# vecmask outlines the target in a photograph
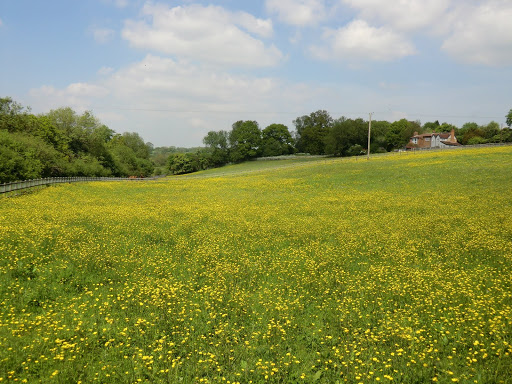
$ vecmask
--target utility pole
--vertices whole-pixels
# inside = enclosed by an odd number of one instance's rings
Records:
[[[369,113],[369,121],[368,134],[368,138],[367,155],[367,160],[371,159],[370,158],[370,144],[371,126],[372,116],[373,112],[371,113]]]

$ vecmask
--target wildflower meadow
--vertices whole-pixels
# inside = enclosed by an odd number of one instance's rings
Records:
[[[512,147],[504,147],[393,154],[370,158],[329,158],[251,162],[188,175],[141,182],[103,182],[59,185],[18,196],[0,198],[0,382],[87,383],[429,383],[512,383]]]

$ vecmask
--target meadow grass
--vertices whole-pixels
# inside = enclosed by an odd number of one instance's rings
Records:
[[[512,147],[503,147],[374,157],[370,161],[349,159],[290,160],[252,163],[157,181],[72,184],[51,187],[32,194],[0,200],[0,381],[67,383],[129,383],[140,382],[185,383],[427,383],[512,383]]]

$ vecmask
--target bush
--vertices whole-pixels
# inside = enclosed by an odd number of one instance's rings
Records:
[[[473,145],[484,144],[488,142],[487,140],[482,137],[478,136],[473,136],[468,140],[467,145]]]

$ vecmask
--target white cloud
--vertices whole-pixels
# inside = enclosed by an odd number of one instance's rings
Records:
[[[452,28],[451,32],[442,45],[442,49],[459,61],[474,64],[493,66],[512,66],[512,3],[508,1],[497,1],[488,1],[479,5],[462,4],[451,14]]]
[[[277,14],[280,20],[288,24],[299,26],[313,25],[324,19],[327,14],[324,2],[323,0],[266,0],[266,8],[268,12]]]
[[[339,0],[343,3],[357,10],[361,19],[368,20],[393,29],[396,32],[428,31],[429,34],[439,36],[443,41],[441,49],[457,60],[464,63],[491,66],[507,66],[512,65],[512,2],[508,0],[403,0],[392,2],[384,0]]]
[[[46,111],[63,106],[68,106],[80,112],[90,109],[91,100],[103,98],[109,94],[109,90],[103,86],[86,83],[73,83],[63,89],[57,89],[52,86],[43,86],[29,91],[29,96],[38,101],[35,103],[41,109]]]
[[[368,25],[367,21],[359,20],[354,21],[343,27],[336,30],[326,29],[323,38],[327,45],[310,47],[311,53],[317,58],[323,60],[334,60],[347,62],[353,65],[367,60],[384,62],[397,60],[407,56],[415,54],[416,51],[412,43],[407,40],[400,35],[385,27],[377,28]]]
[[[229,129],[233,122],[240,119],[255,119],[264,123],[260,115],[267,116],[267,112],[281,102],[283,87],[280,81],[270,78],[229,74],[212,68],[148,54],[142,61],[134,63],[100,78],[94,83],[75,83],[63,89],[45,86],[30,91],[31,105],[36,111],[46,111],[63,106],[69,106],[79,112],[90,109],[101,118],[104,123],[118,132],[129,131],[137,131],[147,140],[157,145],[167,145],[190,146],[200,145],[202,137],[210,130]]]
[[[0,20],[0,27],[4,26],[3,25],[3,23],[1,19]]]
[[[110,74],[114,71],[114,69],[110,67],[104,67],[106,66],[102,67],[97,71],[98,74],[102,76],[106,76]]]
[[[367,117],[367,111],[375,111],[374,119],[394,121],[405,116],[412,119],[441,119],[443,115],[455,115],[468,116],[469,112],[485,116],[497,112],[498,120],[506,106],[506,97],[501,97],[498,103],[492,97],[482,101],[481,95],[488,93],[490,88],[505,95],[506,86],[481,88],[469,83],[465,86],[445,87],[440,94],[438,85],[420,86],[421,78],[415,83],[394,84],[385,82],[373,85],[343,84],[335,83],[330,86],[318,86],[300,83],[292,83],[273,78],[227,73],[208,66],[201,66],[148,54],[142,61],[133,63],[89,83],[75,83],[63,88],[58,88],[47,86],[31,90],[29,100],[24,100],[24,104],[31,105],[35,113],[44,112],[63,106],[69,106],[80,113],[89,108],[105,124],[117,132],[138,132],[143,138],[157,146],[198,146],[209,130],[229,130],[236,120],[257,120],[262,129],[272,123],[282,123],[293,129],[292,119],[320,109],[328,110],[333,117]],[[468,119],[450,122],[460,125],[469,120],[485,123],[490,119]]]
[[[124,8],[128,6],[130,2],[128,1],[130,0],[101,0],[105,3],[108,4],[112,4],[117,7],[120,8]]]
[[[439,19],[443,17],[450,5],[451,0],[401,0],[397,1],[381,0],[342,0],[342,2],[352,7],[360,12],[360,18],[376,22],[382,25],[386,25],[398,30],[408,31],[426,28],[436,28],[439,22]]]
[[[269,19],[265,20],[256,18],[253,16],[245,12],[238,12],[232,15],[234,16],[232,22],[241,26],[251,33],[258,35],[265,38],[270,38],[273,34],[273,28],[272,21]]]
[[[245,99],[245,93],[268,94],[273,90],[275,85],[274,80],[267,78],[254,78],[246,76],[237,76],[208,69],[185,62],[181,62],[148,54],[142,61],[131,65],[113,74],[106,84],[118,98],[125,99],[137,95],[157,108],[174,105],[181,100],[189,102],[197,100],[199,104],[204,101],[210,101],[215,100],[216,104],[226,103],[228,105],[237,100]]]
[[[122,8],[126,7],[129,3],[129,1],[127,0],[115,0],[114,2],[117,7]]]
[[[91,27],[91,29],[90,29],[95,41],[99,43],[104,44],[108,42],[114,37],[115,33],[115,31],[107,28]]]
[[[233,66],[258,67],[274,66],[282,60],[283,55],[274,45],[266,46],[264,42],[253,36],[266,37],[272,36],[272,21],[258,19],[245,12],[238,12],[234,13],[217,6],[210,6],[204,7],[200,5],[180,6],[172,8],[162,4],[153,5],[148,3],[143,7],[144,20],[126,20],[122,35],[132,46],[142,49],[151,50],[205,63]]]

